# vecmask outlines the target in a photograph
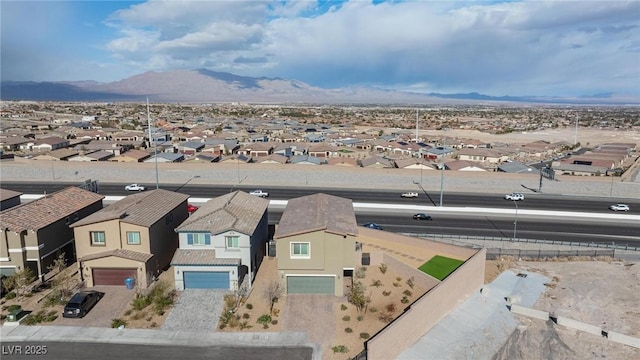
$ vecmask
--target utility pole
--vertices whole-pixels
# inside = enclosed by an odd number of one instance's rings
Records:
[[[574,142],[574,146],[577,146],[578,142],[577,143],[578,129],[579,119],[579,115],[576,114],[576,123],[575,127]]]
[[[445,159],[446,143],[446,128],[444,128],[444,138],[443,143],[444,143],[442,155],[441,168],[441,174],[440,195],[440,202],[439,206],[442,207],[443,205],[443,197],[444,177],[445,164],[444,159]]]
[[[513,200],[515,207],[515,217],[513,235],[513,240],[515,241],[517,237],[517,228],[518,210],[517,201],[515,200]]]
[[[149,101],[147,96],[146,100],[147,104],[147,115],[149,134],[149,141],[150,146],[152,141],[153,142],[154,150],[155,168],[156,182],[156,189],[159,189],[159,180],[158,165],[157,152],[157,148],[155,140],[153,136],[152,137],[151,122],[150,118]]]

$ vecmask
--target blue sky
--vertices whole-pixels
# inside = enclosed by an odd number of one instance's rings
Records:
[[[640,1],[538,1],[265,1],[178,1],[25,1],[1,0],[1,79],[17,81],[115,81],[148,71],[205,68],[239,75],[276,77],[299,80],[323,88],[367,86],[427,93],[477,92],[490,95],[579,96],[612,93],[616,96],[640,97]]]

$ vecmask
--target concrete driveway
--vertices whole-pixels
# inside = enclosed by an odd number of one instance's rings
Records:
[[[93,290],[105,293],[103,297],[83,318],[63,318],[61,313],[58,318],[49,324],[57,326],[59,325],[76,326],[103,327],[111,327],[111,322],[113,318],[118,318],[127,307],[135,294],[135,290],[129,290],[124,286],[96,286],[92,288],[87,288],[87,290]]]

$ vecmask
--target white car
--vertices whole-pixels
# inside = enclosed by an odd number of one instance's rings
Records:
[[[258,196],[264,198],[268,197],[269,196],[268,192],[265,192],[261,190],[255,190],[248,193],[251,195]]]
[[[630,210],[629,205],[625,204],[614,204],[609,206],[609,209],[617,212],[618,211],[628,211]]]
[[[145,189],[145,187],[141,185],[137,184],[128,184],[130,185],[126,185],[125,188],[126,191],[144,191]]]
[[[402,193],[401,196],[403,198],[416,198],[418,197],[418,193],[416,192],[404,192],[406,193]]]
[[[509,194],[505,194],[504,199],[508,200],[521,201],[525,199],[525,198],[524,194],[520,193],[513,193]]]

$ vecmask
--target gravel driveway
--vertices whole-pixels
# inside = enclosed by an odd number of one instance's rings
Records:
[[[219,317],[224,307],[224,301],[223,297],[226,292],[219,290],[211,290],[189,289],[180,292],[174,306],[162,326],[162,330],[170,330],[175,331],[179,330],[200,331],[216,331]]]
[[[128,305],[135,294],[135,290],[129,290],[124,286],[94,286],[96,287],[86,289],[102,292],[106,295],[82,318],[63,318],[61,313],[59,317],[50,324],[56,326],[62,325],[75,326],[98,327],[111,327],[111,322],[113,318],[118,318]]]

